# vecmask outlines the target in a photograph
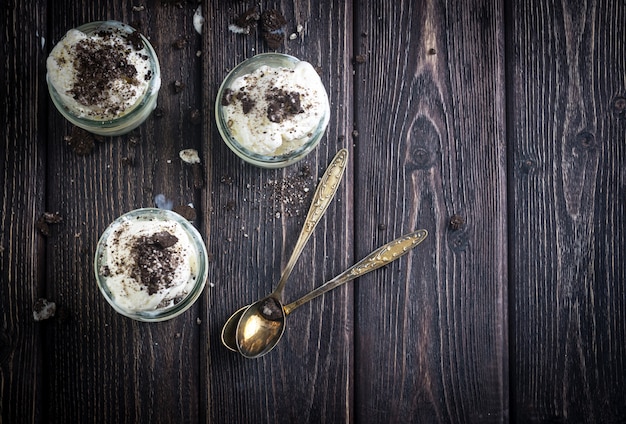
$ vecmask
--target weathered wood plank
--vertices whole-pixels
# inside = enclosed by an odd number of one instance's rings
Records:
[[[567,1],[561,2],[517,1],[512,4],[508,18],[510,62],[508,70],[511,87],[509,100],[512,149],[513,224],[512,229],[512,311],[514,315],[512,390],[515,407],[514,416],[519,422],[624,422],[626,418],[626,288],[624,181],[626,143],[625,96],[626,51],[624,47],[626,4],[612,1],[585,2]]]
[[[45,238],[36,227],[36,223],[45,210],[44,194],[46,155],[46,133],[38,130],[44,122],[47,100],[43,78],[45,52],[46,2],[18,2],[8,1],[0,6],[0,66],[2,74],[0,85],[0,173],[1,188],[0,201],[0,422],[42,422],[46,394],[42,368],[41,334],[47,330],[49,324],[33,320],[33,306],[38,298],[44,295]]]
[[[50,105],[48,205],[63,216],[64,222],[48,239],[47,270],[47,293],[68,311],[69,318],[62,322],[57,320],[46,334],[47,356],[43,365],[49,374],[49,401],[47,405],[51,422],[197,422],[200,410],[198,381],[200,332],[198,322],[200,304],[171,321],[149,324],[135,322],[116,313],[101,296],[93,275],[93,255],[99,235],[114,218],[132,209],[155,205],[155,196],[162,194],[175,205],[191,203],[200,206],[200,193],[194,188],[191,170],[177,157],[182,148],[197,148],[202,127],[190,121],[190,110],[200,107],[201,99],[198,50],[201,37],[193,30],[192,19],[196,4],[153,1],[142,3],[143,9],[134,2],[101,2],[77,3],[69,1],[55,4],[49,15],[51,48],[68,29],[93,20],[113,19],[134,24],[150,39],[160,60],[163,84],[159,96],[160,115],[155,113],[136,131],[129,135],[104,139],[88,156],[77,156],[63,141],[72,128]],[[176,94],[173,85],[175,81],[184,82],[182,90]],[[172,45],[182,39],[187,42],[181,49]]]
[[[355,214],[355,244],[359,258],[378,245],[417,228],[426,228],[431,235],[413,252],[376,274],[361,278],[356,287],[355,382],[355,409],[357,422],[505,422],[508,415],[506,307],[507,298],[505,113],[504,109],[503,10],[498,2],[361,2],[356,12],[356,34],[361,34],[355,45],[355,153],[356,160],[355,209],[368,212]],[[449,223],[454,215],[458,226],[454,228]]]
[[[297,32],[297,24],[303,25],[303,32],[294,40],[288,40],[280,51],[293,55],[318,67],[332,104],[332,114],[326,136],[317,149],[301,162],[281,170],[265,170],[244,164],[222,142],[213,121],[205,121],[205,155],[209,168],[211,187],[206,200],[212,214],[205,216],[214,263],[209,278],[215,285],[208,290],[206,319],[208,323],[206,373],[207,422],[345,422],[351,420],[351,377],[352,355],[351,332],[351,290],[339,290],[305,306],[288,318],[286,333],[276,349],[260,359],[249,360],[227,350],[219,342],[221,326],[233,311],[272,292],[292,251],[317,181],[336,152],[345,145],[345,133],[351,129],[352,107],[350,103],[351,77],[348,52],[352,41],[350,2],[285,2],[263,3],[262,8],[279,10],[288,21],[287,34]],[[352,239],[351,211],[352,179],[350,165],[335,199],[307,245],[287,284],[285,295],[288,300],[293,300],[342,270],[351,261]],[[213,16],[205,25],[204,50],[210,58],[204,62],[205,108],[211,118],[217,90],[227,71],[246,58],[268,50],[257,32],[247,36],[230,33],[228,27],[234,18],[258,2],[233,2],[210,1],[204,3],[206,16]],[[276,196],[275,187],[284,183],[296,185],[278,193],[288,199],[287,204]]]

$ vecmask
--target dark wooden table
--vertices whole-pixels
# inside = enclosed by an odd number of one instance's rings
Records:
[[[0,423],[196,423],[399,423],[626,423],[626,1],[415,2],[411,1],[202,1],[203,33],[199,35],[192,24],[197,1],[3,1],[0,5],[0,149]],[[332,113],[327,133],[317,149],[302,162],[280,170],[265,170],[242,163],[221,141],[213,119],[215,94],[227,71],[246,58],[268,50],[258,32],[238,36],[227,29],[235,17],[257,3],[260,10],[279,9],[287,19],[287,39],[279,50],[311,62],[319,70],[331,101]],[[44,79],[48,52],[69,28],[105,18],[137,25],[156,47],[163,74],[158,110],[133,134],[96,141],[90,154],[79,156],[66,142],[73,128],[52,106]],[[175,206],[193,204],[211,259],[209,280],[201,298],[189,311],[170,321],[148,325],[116,314],[100,294],[93,275],[92,258],[99,235],[114,218],[134,208],[152,206],[160,193]],[[350,150],[349,166],[336,198],[303,253],[287,286],[286,297],[292,300],[334,276],[378,246],[418,227],[429,230],[429,239],[403,259],[309,303],[289,317],[287,332],[275,351],[251,361],[225,349],[218,340],[221,326],[232,311],[272,291],[292,250],[317,180],[334,154],[343,146]],[[191,168],[177,157],[182,148],[197,148],[203,161],[203,178],[196,182]],[[43,322],[33,320],[33,306],[40,297],[56,303],[57,315]],[[45,212],[57,213],[63,222],[39,225]]]

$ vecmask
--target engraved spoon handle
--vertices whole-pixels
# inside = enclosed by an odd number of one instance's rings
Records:
[[[341,285],[392,262],[404,255],[423,241],[427,237],[428,233],[426,230],[422,229],[402,236],[380,247],[372,252],[360,261],[345,271],[316,289],[308,293],[299,299],[283,307],[286,316],[294,310],[303,304]]]
[[[321,179],[314,194],[310,208],[307,215],[302,229],[293,251],[289,260],[281,275],[279,282],[274,292],[280,300],[286,282],[294,267],[306,243],[310,237],[321,218],[327,209],[337,190],[344,173],[347,163],[348,151],[344,148],[337,153],[329,165]]]

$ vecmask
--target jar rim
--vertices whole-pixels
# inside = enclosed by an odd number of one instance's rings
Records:
[[[218,90],[215,103],[215,116],[217,127],[222,139],[232,152],[245,161],[254,165],[265,168],[281,168],[292,164],[302,159],[318,145],[325,133],[331,115],[327,109],[309,139],[301,146],[285,154],[279,155],[266,155],[255,152],[242,145],[230,132],[224,114],[224,107],[221,102],[225,91],[236,79],[246,74],[253,72],[261,66],[266,65],[272,67],[285,67],[294,68],[301,60],[293,56],[282,53],[272,52],[270,53],[261,53],[248,58],[236,65],[225,77]],[[324,87],[324,93],[328,96]]]
[[[102,135],[119,135],[130,131],[143,123],[156,106],[156,102],[161,83],[161,77],[160,64],[156,53],[152,45],[142,33],[129,25],[115,20],[94,21],[79,26],[73,29],[89,34],[97,31],[102,28],[119,29],[127,33],[138,32],[150,64],[151,77],[145,91],[138,101],[120,116],[103,119],[96,119],[82,116],[65,106],[60,94],[50,80],[48,72],[46,74],[46,81],[51,98],[58,111],[69,121],[73,124],[94,133]]]
[[[129,318],[146,322],[155,322],[169,320],[181,314],[190,308],[200,296],[206,284],[208,277],[208,255],[206,246],[199,232],[191,222],[174,211],[156,208],[139,208],[122,214],[110,223],[101,235],[97,243],[94,258],[94,271],[97,284],[102,294],[115,311]],[[132,219],[157,219],[161,221],[173,221],[180,224],[194,246],[198,256],[197,264],[198,270],[195,284],[182,300],[171,306],[162,309],[130,311],[120,306],[115,300],[107,285],[106,278],[101,273],[102,265],[106,258],[105,247],[108,238],[121,223]]]

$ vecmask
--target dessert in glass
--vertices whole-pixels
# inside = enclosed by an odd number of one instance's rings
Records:
[[[161,321],[173,318],[187,310],[199,297],[206,283],[208,258],[206,248],[201,236],[194,226],[186,219],[172,211],[154,208],[145,208],[131,211],[114,220],[103,233],[97,245],[94,263],[95,276],[99,287],[105,298],[114,309],[121,314],[140,321]]]
[[[300,160],[316,147],[324,134],[330,117],[330,107],[327,93],[319,75],[311,64],[288,55],[277,53],[264,53],[252,57],[241,63],[228,74],[219,89],[215,105],[217,126],[222,138],[231,150],[245,161],[261,167],[276,168],[287,166]]]
[[[55,106],[66,119],[75,125],[95,134],[110,136],[124,134],[134,129],[144,122],[156,106],[161,80],[159,62],[154,50],[146,38],[133,28],[123,23],[115,21],[98,21],[83,25],[68,31],[52,50],[46,61],[47,73],[46,78],[51,98]]]

